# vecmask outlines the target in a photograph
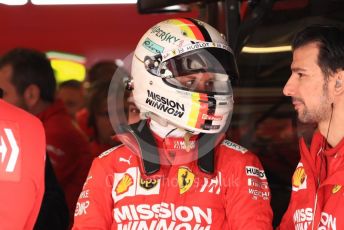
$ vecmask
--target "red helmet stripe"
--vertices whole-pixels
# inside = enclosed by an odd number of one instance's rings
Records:
[[[201,94],[200,92],[200,107],[198,116],[196,126],[194,127],[199,128],[201,128],[201,124],[202,126],[205,122],[206,121],[202,118],[203,114],[207,114],[208,108],[208,98],[207,94]]]
[[[197,40],[205,41],[204,37],[201,31],[195,23],[187,19],[181,18],[179,18],[177,19],[183,23],[183,26],[185,26],[190,30],[191,30],[194,36]]]

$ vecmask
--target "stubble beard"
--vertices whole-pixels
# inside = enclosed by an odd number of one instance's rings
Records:
[[[325,83],[323,87],[323,90],[321,98],[319,98],[318,106],[314,109],[309,109],[304,103],[304,110],[300,112],[299,111],[298,118],[299,120],[304,123],[315,123],[319,124],[320,122],[325,120],[329,118],[329,116],[331,113],[331,105],[330,100],[328,95],[327,84]]]

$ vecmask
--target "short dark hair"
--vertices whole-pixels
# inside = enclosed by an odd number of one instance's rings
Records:
[[[64,81],[59,84],[59,89],[66,87],[77,89],[83,88],[82,87],[82,82],[74,79],[70,80]]]
[[[92,128],[95,132],[95,138],[97,138],[99,131],[97,130],[96,121],[96,116],[100,109],[104,100],[107,104],[107,100],[108,92],[111,82],[110,80],[99,81],[93,82],[90,87],[89,90],[88,100],[86,108],[87,108],[89,114],[88,121],[88,127]]]
[[[99,80],[103,80],[106,81],[111,80],[117,68],[117,66],[114,61],[107,60],[104,60],[100,61],[91,66],[91,67],[89,70],[86,78],[88,82],[92,83]]]
[[[0,68],[1,68],[7,65],[11,66],[13,71],[12,74],[11,81],[14,86],[19,94],[23,95],[25,90],[29,85],[33,84],[37,85],[40,90],[40,97],[43,101],[52,102],[54,101],[56,86],[56,82],[54,72],[48,59],[45,54],[36,50],[25,48],[15,48],[10,51],[0,58]]]
[[[344,69],[344,28],[340,26],[334,25],[310,25],[297,33],[294,38],[292,45],[293,50],[313,42],[317,43],[319,47],[318,61],[318,65],[319,65],[326,78],[332,73],[334,73],[339,69]]]

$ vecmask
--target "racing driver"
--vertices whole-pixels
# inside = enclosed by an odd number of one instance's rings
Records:
[[[199,20],[187,18],[177,18],[163,21],[150,28],[140,40],[133,55],[131,71],[132,80],[128,84],[128,88],[133,88],[134,101],[140,110],[141,122],[128,126],[120,124],[114,125],[117,134],[121,132],[123,145],[108,150],[95,159],[81,193],[77,204],[73,229],[242,229],[272,229],[272,212],[270,206],[270,192],[264,171],[257,157],[244,148],[224,138],[233,110],[233,96],[231,84],[237,80],[238,74],[234,56],[225,39],[216,29]]]

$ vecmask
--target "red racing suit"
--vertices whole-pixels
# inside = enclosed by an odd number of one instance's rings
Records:
[[[197,141],[192,138],[190,144],[192,150],[186,151],[184,138],[161,138],[154,135],[160,153],[160,170],[152,179],[141,174],[140,165],[140,158],[124,145],[108,150],[95,159],[92,166],[79,198],[75,212],[74,230],[81,229],[242,229],[272,229],[272,212],[270,206],[270,192],[264,171],[257,157],[242,147],[227,140],[223,141],[217,148],[215,152],[215,174],[212,178],[202,173],[197,166],[197,160],[192,160],[197,152]]]
[[[289,206],[282,220],[279,228],[280,230],[299,229],[306,229],[310,230],[315,229],[319,230],[344,229],[344,219],[342,218],[344,210],[344,139],[333,148],[324,148],[326,141],[324,137],[317,131],[314,135],[309,150],[303,139],[300,140],[300,148],[301,158],[292,178],[292,192]]]
[[[44,172],[46,152],[45,147],[45,137],[43,125],[37,118],[20,109],[9,104],[0,99],[0,229],[5,230],[21,229],[26,230],[33,229],[35,223],[40,209],[44,191]]]

